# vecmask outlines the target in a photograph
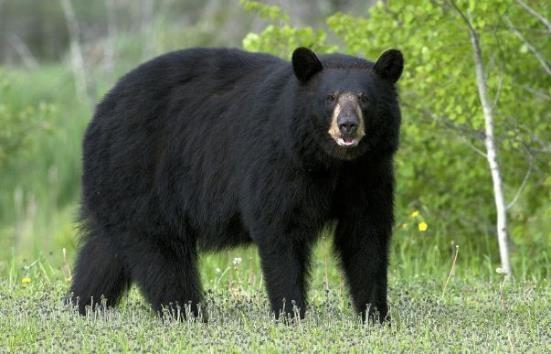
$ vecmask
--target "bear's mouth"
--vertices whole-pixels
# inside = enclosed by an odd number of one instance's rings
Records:
[[[356,137],[337,137],[335,140],[337,144],[338,145],[342,147],[349,148],[357,146],[359,144],[360,138]]]

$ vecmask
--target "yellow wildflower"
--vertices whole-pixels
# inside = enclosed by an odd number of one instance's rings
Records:
[[[31,278],[29,277],[24,277],[21,279],[21,283],[23,284],[27,284],[31,282]]]
[[[428,224],[426,222],[422,221],[423,222],[418,223],[418,230],[421,232],[425,232],[428,228]]]
[[[418,210],[414,210],[410,215],[411,218],[414,218],[420,215],[420,212]]]

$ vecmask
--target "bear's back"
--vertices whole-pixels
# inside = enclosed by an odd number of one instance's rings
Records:
[[[289,63],[270,55],[244,52],[236,49],[212,48],[194,48],[168,53],[145,63],[123,76],[97,107],[94,117],[87,130],[84,141],[83,206],[86,213],[94,213],[96,217],[109,224],[138,218],[155,220],[154,214],[162,210],[152,211],[149,206],[158,207],[157,200],[163,198],[160,206],[172,211],[185,208],[174,188],[187,189],[187,201],[197,209],[207,210],[210,200],[196,200],[203,191],[225,197],[225,205],[236,204],[228,190],[235,160],[241,157],[236,151],[237,137],[242,137],[243,127],[250,123],[251,98],[261,92],[269,91],[274,81],[285,82],[292,73]],[[246,145],[241,139],[240,144]]]
[[[191,85],[195,86],[204,85],[200,91],[195,93],[202,95],[207,95],[215,93],[209,91],[210,86],[221,89],[226,85],[246,80],[251,83],[260,82],[269,77],[271,73],[276,72],[283,68],[288,66],[288,63],[274,56],[262,53],[249,53],[238,49],[226,48],[193,48],[167,53],[139,66],[123,77],[111,92],[115,93],[120,90],[124,90],[145,85],[149,88],[176,88]]]

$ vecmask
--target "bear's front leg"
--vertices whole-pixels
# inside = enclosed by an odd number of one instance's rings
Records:
[[[340,259],[349,286],[355,310],[362,315],[363,320],[377,319],[381,322],[389,320],[387,300],[387,277],[388,255],[393,223],[393,186],[392,169],[387,164],[371,169],[372,173],[360,175],[361,179],[350,179],[341,192],[342,199],[338,205],[338,222],[335,234],[335,249]]]
[[[268,294],[273,312],[278,319],[282,313],[290,319],[296,316],[304,318],[306,305],[307,277],[310,253],[310,246],[304,242],[297,242],[291,239],[284,239],[286,235],[282,235],[279,237],[262,237],[265,239],[258,243],[260,258]]]
[[[383,321],[388,320],[387,287],[388,246],[390,238],[390,228],[366,223],[360,223],[349,220],[340,220],[336,230],[335,241],[336,250],[339,254],[344,272],[348,282],[355,310],[361,314],[363,320],[369,319]]]

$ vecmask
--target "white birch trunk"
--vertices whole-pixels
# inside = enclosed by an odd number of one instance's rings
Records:
[[[507,210],[503,190],[503,185],[500,168],[497,158],[497,148],[495,143],[494,130],[494,116],[492,104],[488,96],[486,78],[478,36],[473,27],[469,25],[469,31],[474,57],[476,73],[476,78],[480,101],[482,106],[485,123],[485,138],[486,154],[491,174],[497,215],[497,235],[500,253],[501,265],[498,272],[510,277],[512,273],[509,254],[509,246],[507,224]]]

